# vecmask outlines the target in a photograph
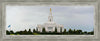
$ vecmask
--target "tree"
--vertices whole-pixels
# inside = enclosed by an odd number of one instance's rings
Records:
[[[34,28],[33,30],[34,34],[36,31]]]
[[[79,34],[83,33],[82,32],[82,30],[78,30]]]
[[[57,33],[57,28],[55,26],[55,33]]]
[[[27,30],[25,29],[23,32],[23,34],[27,34]]]
[[[72,34],[72,30],[70,28],[68,32],[70,34]]]
[[[18,31],[14,34],[21,34],[20,31]]]
[[[76,34],[76,30],[74,29],[73,33]]]
[[[95,34],[94,33],[94,31],[91,31],[91,35]]]
[[[30,28],[28,32],[31,32],[31,30]]]
[[[42,30],[43,34],[44,33],[46,32],[44,27]]]
[[[28,34],[32,34],[31,29],[29,29]]]
[[[66,29],[64,29],[64,33],[66,33]]]
[[[23,31],[18,32],[23,35]]]
[[[10,34],[14,34],[14,33],[11,29]]]
[[[84,31],[84,34],[87,34],[87,31]]]
[[[25,32],[27,32],[26,28],[24,31]]]
[[[89,32],[87,33],[93,35],[94,33],[94,31]]]
[[[7,30],[6,29],[6,34],[9,35],[11,33]]]

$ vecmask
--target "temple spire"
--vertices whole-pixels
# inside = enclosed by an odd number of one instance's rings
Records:
[[[52,16],[52,12],[51,11],[52,11],[50,7],[50,15]]]
[[[50,7],[50,11],[51,13],[51,9]]]
[[[53,15],[52,17],[51,7],[50,9],[50,13],[48,17],[48,21],[51,22],[53,21]]]

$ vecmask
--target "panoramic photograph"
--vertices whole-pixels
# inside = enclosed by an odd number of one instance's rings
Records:
[[[6,28],[5,26],[6,30],[6,35],[94,35],[94,15],[95,9],[94,11],[94,6],[19,6],[15,5],[17,6],[6,5]]]

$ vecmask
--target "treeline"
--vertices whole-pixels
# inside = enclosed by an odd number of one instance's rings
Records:
[[[42,30],[42,32],[36,31],[39,29],[35,30],[34,28],[32,32],[30,28],[27,32],[26,28],[24,31],[20,31],[14,32],[12,30],[10,31],[6,30],[6,34],[9,35],[93,35],[94,33],[94,31],[89,32],[85,31],[84,32],[81,30],[77,30],[73,29],[75,30],[69,29],[68,32],[65,28],[64,31],[58,32],[57,31],[56,27],[54,32],[46,32],[44,27]]]

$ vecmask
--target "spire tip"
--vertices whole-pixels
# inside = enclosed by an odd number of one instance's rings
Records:
[[[51,13],[51,9],[50,7],[50,11]]]

